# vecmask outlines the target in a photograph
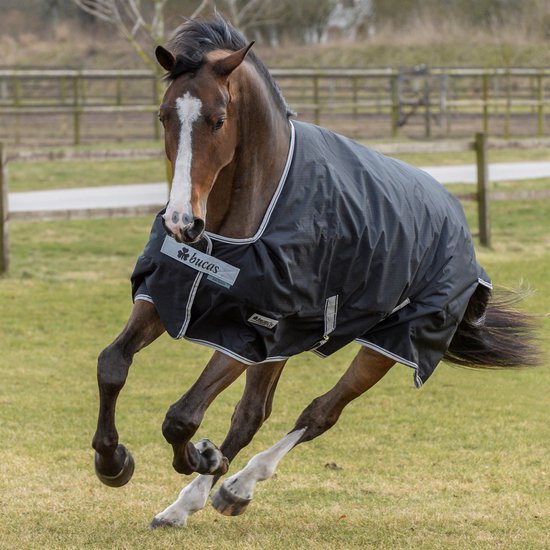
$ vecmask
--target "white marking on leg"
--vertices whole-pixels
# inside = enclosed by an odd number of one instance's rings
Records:
[[[151,526],[170,525],[184,527],[189,516],[204,508],[213,484],[214,476],[210,475],[199,475],[181,491],[176,501],[169,506],[163,511],[156,515]]]
[[[305,432],[307,428],[291,432],[272,447],[254,456],[248,463],[245,468],[228,478],[223,484],[223,488],[239,498],[251,501],[256,483],[267,479],[273,476],[280,461],[298,442]]]
[[[192,138],[193,124],[200,116],[202,105],[201,100],[186,92],[183,97],[176,99],[176,107],[180,123],[180,133],[177,154],[175,163],[169,202],[165,216],[166,225],[173,233],[181,218],[184,226],[193,220],[193,214],[191,204],[191,176],[192,154]]]

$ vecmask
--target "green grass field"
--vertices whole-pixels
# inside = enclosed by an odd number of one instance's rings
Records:
[[[37,190],[74,188],[159,182],[165,180],[165,161],[160,160],[101,161],[102,169],[98,170],[98,161],[80,162],[15,162],[10,165],[10,180],[9,187],[11,192],[20,192]]]
[[[549,340],[550,332],[550,201],[542,202],[498,203],[493,206],[494,250],[479,250],[479,258],[498,285],[515,286],[521,283],[536,290],[523,307],[540,316],[541,340],[546,352],[546,367],[510,372],[476,372],[440,365],[422,391],[413,389],[412,371],[397,365],[379,385],[347,408],[337,426],[316,441],[299,446],[282,461],[276,477],[258,486],[254,502],[243,516],[227,519],[209,507],[189,520],[187,529],[146,530],[151,517],[173,501],[187,480],[171,469],[171,449],[159,431],[166,410],[195,380],[211,353],[207,349],[164,336],[137,356],[118,406],[117,422],[122,441],[131,449],[136,461],[136,475],[126,487],[114,490],[101,485],[94,475],[91,442],[97,416],[96,356],[117,335],[131,308],[128,278],[149,232],[150,218],[40,223],[30,227],[20,222],[11,224],[12,266],[10,275],[0,280],[0,440],[0,549],[168,549],[172,548],[261,549],[546,549],[550,547],[550,427],[548,421],[550,402]],[[352,346],[324,361],[309,353],[290,360],[280,383],[272,417],[234,463],[233,472],[288,431],[305,405],[334,384],[357,350]],[[197,434],[220,444],[243,386],[240,379],[213,404]],[[475,221],[474,204],[468,204],[468,218]]]

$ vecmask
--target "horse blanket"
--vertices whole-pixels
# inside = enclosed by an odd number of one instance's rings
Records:
[[[477,262],[469,230],[459,201],[426,173],[317,126],[293,121],[290,150],[285,171],[256,235],[240,240],[206,232],[198,244],[180,244],[165,234],[160,212],[153,225],[150,238],[132,274],[133,299],[153,302],[168,333],[175,338],[185,338],[214,348],[249,364],[283,359],[310,349],[324,358],[354,340],[414,369],[414,382],[418,388],[426,381],[446,351],[470,299],[479,283],[490,287],[489,279]]]

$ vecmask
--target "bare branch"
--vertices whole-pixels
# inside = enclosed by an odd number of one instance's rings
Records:
[[[225,0],[225,4],[227,8],[230,18],[234,25],[244,31],[248,28],[253,26],[270,24],[273,20],[272,9],[268,9],[266,13],[266,8],[272,8],[272,5],[266,0],[250,0],[240,3],[236,0]]]
[[[156,43],[162,42],[164,38],[164,8],[166,4],[167,0],[153,0],[154,4],[154,13],[151,25],[148,27],[148,31],[152,39]]]
[[[111,2],[104,2],[100,0],[95,1],[93,0],[73,0],[76,5],[81,9],[86,12],[100,19],[108,22],[112,22],[113,16],[113,7]]]
[[[209,4],[209,0],[202,0],[201,4],[197,7],[193,13],[191,14],[190,19],[193,19],[197,17]]]
[[[134,18],[132,19],[138,20],[142,19],[142,16],[140,11],[134,0],[127,0],[127,2],[123,2],[123,4],[126,8],[127,13],[130,19]]]
[[[143,62],[154,70],[158,67],[141,43],[138,35],[142,29],[146,32],[141,37],[142,43],[145,36],[157,43],[162,41],[163,37],[158,35],[164,33],[163,22],[163,8],[168,0],[152,0],[155,4],[155,12],[154,25],[148,24],[140,12],[139,0],[72,0],[78,7],[97,18],[114,25],[122,37],[129,42]]]
[[[238,27],[240,26],[240,23],[239,12],[238,12],[236,0],[226,0],[226,5],[227,3],[229,14],[230,12],[230,17],[234,25]]]
[[[132,36],[136,36],[140,29],[142,27],[146,28],[146,24],[142,16],[138,6],[134,0],[127,0],[127,3],[122,3],[125,5],[128,17],[133,24],[131,34]]]
[[[246,15],[249,11],[256,9],[257,5],[264,2],[264,0],[249,0],[242,8],[239,13],[239,18],[242,20]]]

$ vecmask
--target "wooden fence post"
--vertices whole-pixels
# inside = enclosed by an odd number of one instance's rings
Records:
[[[479,132],[475,136],[475,147],[477,163],[477,188],[478,210],[478,215],[480,242],[483,246],[491,247],[491,244],[489,190],[488,164],[487,151],[487,134]]]
[[[483,119],[483,132],[488,134],[489,130],[489,76],[486,72],[482,77],[482,89]]]
[[[73,133],[73,145],[80,145],[80,124],[81,120],[80,115],[79,85],[79,77],[74,75],[73,82]]]
[[[14,79],[14,105],[16,109],[15,120],[15,142],[18,146],[21,141],[21,135],[20,112],[22,100],[21,96],[22,94],[22,88],[21,81],[17,75]]]
[[[540,72],[537,77],[537,132],[539,137],[543,137],[545,132],[545,124],[544,101],[544,87],[543,76]]]
[[[316,74],[313,77],[313,92],[314,114],[314,125],[320,125],[320,115],[321,107],[320,109],[319,86],[319,78]]]
[[[8,210],[8,183],[7,174],[6,157],[3,143],[0,142],[0,275],[7,273],[9,268],[9,245]]]
[[[354,125],[353,128],[354,137],[358,137],[359,133],[358,110],[358,77],[354,76],[351,80],[352,80],[352,99],[353,105],[352,109]]]
[[[425,137],[430,140],[431,136],[431,110],[430,83],[430,73],[426,71],[424,83],[423,98],[424,108],[425,130]]]
[[[399,125],[399,96],[398,81],[399,75],[394,73],[390,78],[391,111],[391,134],[392,138],[398,137]]]
[[[506,73],[506,101],[505,105],[504,128],[504,139],[509,140],[511,133],[510,129],[511,115],[512,102],[511,91],[511,76],[509,68]]]

